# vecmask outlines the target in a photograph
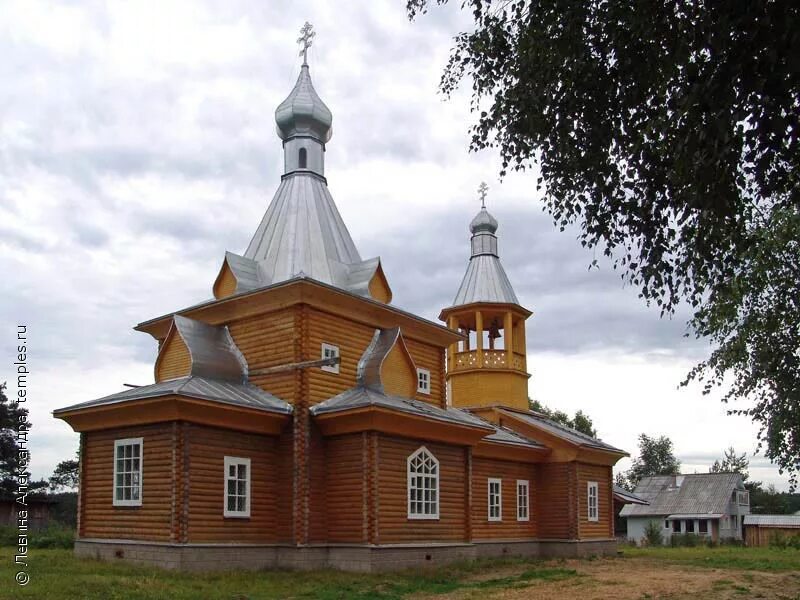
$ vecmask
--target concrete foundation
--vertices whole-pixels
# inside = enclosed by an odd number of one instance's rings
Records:
[[[371,546],[363,545],[311,545],[307,546],[228,544],[178,544],[106,539],[82,539],[75,542],[75,555],[84,558],[152,566],[168,569],[191,571],[257,570],[272,569],[308,570],[328,568],[365,573],[440,566],[457,561],[509,556],[548,557],[575,557],[612,554],[616,552],[616,541],[611,539],[585,541],[533,540],[482,541],[473,543],[453,544],[427,543]]]

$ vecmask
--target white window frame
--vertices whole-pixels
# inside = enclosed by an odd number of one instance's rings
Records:
[[[321,359],[336,357],[340,357],[340,350],[338,346],[323,342],[321,345]],[[326,365],[321,367],[321,370],[335,374],[340,374],[340,363],[333,365]],[[326,356],[329,351],[330,355]]]
[[[249,518],[251,507],[251,494],[250,494],[252,475],[250,458],[230,456],[224,456],[224,477],[223,500],[223,516],[229,518]],[[229,510],[228,505],[229,494],[228,491],[228,485],[229,481],[239,481],[238,477],[230,477],[230,466],[236,466],[238,476],[238,466],[246,465],[245,494],[245,509],[240,511],[238,510]]]
[[[587,513],[588,521],[593,522],[599,522],[599,489],[598,482],[594,481],[589,481],[587,484]]]
[[[433,453],[428,450],[425,446],[421,446],[407,458],[407,518],[411,520],[439,520],[441,498],[440,495],[440,463]],[[435,473],[432,474],[424,472],[412,472],[412,462],[418,457],[423,454],[431,460],[435,467]],[[423,492],[423,500],[414,499],[412,503],[412,491]],[[435,493],[435,499],[425,501],[424,494],[426,491]],[[412,505],[421,502],[423,503],[423,513],[418,513]],[[434,509],[426,514],[424,511],[425,503],[432,504]],[[419,477],[423,477],[423,486],[414,485]],[[432,480],[433,487],[427,487],[425,484],[425,479]]]
[[[132,507],[137,507],[142,505],[143,488],[143,437],[131,438],[119,439],[114,441],[113,467],[112,494],[112,502],[113,506]],[[131,456],[131,459],[138,458],[138,473],[134,470],[120,472],[118,460],[118,448],[135,445],[138,444],[139,450],[138,457]],[[124,475],[130,473],[133,479],[134,475],[139,475],[135,485],[129,486],[124,486],[124,480],[122,488],[130,487],[138,492],[138,498],[122,499],[117,498],[117,475]]]
[[[487,483],[487,519],[491,522],[497,522],[502,521],[502,479],[498,478],[488,478]],[[492,502],[492,487],[495,483],[497,486],[497,495],[496,493],[497,501],[497,516],[492,515],[492,510],[495,505]]]
[[[423,394],[430,395],[431,391],[431,373],[429,369],[417,368],[417,392]]]
[[[517,498],[517,521],[530,521],[530,485],[529,480],[516,480]]]

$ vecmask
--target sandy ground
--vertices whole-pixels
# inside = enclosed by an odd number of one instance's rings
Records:
[[[528,580],[513,584],[512,589],[466,589],[446,595],[434,596],[439,600],[462,600],[471,599],[492,600],[546,600],[555,599],[602,600],[683,599],[688,598],[705,600],[762,598],[788,600],[800,600],[800,573],[773,573],[703,568],[671,564],[645,559],[599,559],[594,561],[571,560],[547,563],[547,566],[574,569],[579,575],[560,581]],[[515,576],[526,570],[525,566],[500,568],[475,580]],[[420,600],[429,596],[419,596]]]

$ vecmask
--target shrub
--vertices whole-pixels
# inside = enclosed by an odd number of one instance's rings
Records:
[[[69,527],[59,523],[52,523],[48,527],[29,533],[29,546],[33,548],[55,548],[70,549],[73,547],[75,536],[75,530]]]
[[[54,548],[71,549],[74,543],[75,533],[74,529],[59,523],[51,523],[49,526],[40,530],[28,532],[28,545],[32,548]],[[0,546],[17,546],[19,533],[18,529],[13,526],[0,526]]]
[[[650,521],[645,528],[644,533],[643,542],[650,546],[659,546],[663,544],[663,536],[659,522],[654,521]]]
[[[695,547],[699,545],[700,539],[698,535],[694,533],[686,533],[683,537],[683,545],[687,547]]]

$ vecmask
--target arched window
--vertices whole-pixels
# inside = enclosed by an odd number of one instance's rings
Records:
[[[298,167],[302,169],[307,168],[307,150],[304,148],[300,148],[298,158]]]
[[[408,457],[407,462],[408,519],[439,519],[439,461],[423,446]]]

